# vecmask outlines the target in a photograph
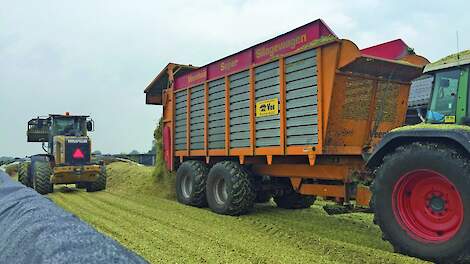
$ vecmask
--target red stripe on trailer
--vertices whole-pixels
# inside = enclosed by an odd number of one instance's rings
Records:
[[[186,88],[202,83],[208,80],[216,79],[232,73],[247,69],[253,64],[261,64],[281,56],[297,50],[322,37],[331,36],[336,37],[335,33],[320,19],[312,22],[286,33],[264,42],[234,54],[211,63],[207,65],[176,78],[175,83],[175,90]]]

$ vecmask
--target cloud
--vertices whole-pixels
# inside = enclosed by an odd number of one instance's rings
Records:
[[[362,48],[395,38],[402,38],[418,52],[433,60],[455,51],[455,29],[460,31],[461,49],[470,48],[470,38],[465,30],[470,26],[463,7],[466,2],[460,1],[446,2],[446,5],[432,3],[400,1],[388,2],[368,0],[353,1],[337,0],[324,1],[238,0],[223,1],[209,0],[202,1],[104,0],[61,1],[57,0],[29,1],[20,0],[16,1],[2,1],[0,12],[0,121],[2,128],[0,136],[0,155],[25,155],[40,152],[40,145],[26,143],[26,122],[34,116],[68,111],[78,114],[91,114],[96,122],[96,131],[93,135],[95,149],[113,153],[134,150],[145,151],[150,149],[153,130],[161,114],[161,107],[144,105],[143,89],[169,61],[197,65],[203,65],[321,17],[341,37],[351,39]]]

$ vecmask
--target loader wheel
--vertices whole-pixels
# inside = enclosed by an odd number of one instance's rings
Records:
[[[240,215],[249,212],[253,207],[256,196],[254,182],[252,178],[238,163],[230,161],[223,161],[214,165],[209,172],[206,187],[207,200],[210,208],[215,212],[219,214],[232,215]]]
[[[388,241],[393,245],[396,252],[440,263],[453,263],[466,262],[470,256],[470,191],[470,168],[467,164],[469,160],[448,146],[428,143],[414,143],[399,148],[384,158],[383,164],[376,170],[376,177],[372,186],[372,201],[375,211],[374,222],[379,225],[383,233],[383,239]]]
[[[30,176],[30,170],[31,162],[23,162],[19,164],[18,171],[18,181],[24,185],[31,188],[32,186],[32,181]]]
[[[182,163],[179,167],[176,174],[176,194],[178,202],[183,204],[188,205],[199,207],[203,207],[207,206],[206,195],[206,184],[208,169],[206,165],[200,161],[190,160]]]
[[[96,181],[87,183],[86,186],[86,191],[89,192],[94,192],[101,191],[106,189],[107,177],[105,168],[103,167],[100,173],[99,173]]]
[[[52,173],[52,171],[48,162],[42,161],[37,161],[33,163],[33,171],[32,169],[33,177],[33,187],[38,193],[43,195],[46,194],[53,192],[53,185],[50,181],[50,177]]]
[[[284,195],[276,196],[274,197],[274,201],[278,207],[286,209],[303,209],[310,208],[314,203],[317,197],[313,196],[309,196],[300,194],[292,190],[292,191],[282,194]]]

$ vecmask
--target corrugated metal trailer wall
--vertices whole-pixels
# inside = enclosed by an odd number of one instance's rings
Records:
[[[285,58],[286,75],[286,116],[287,120],[286,129],[287,146],[300,145],[315,145],[318,143],[317,92],[317,71],[316,50],[314,49],[309,51]]]
[[[204,118],[205,114],[204,103],[204,85],[200,85],[191,89],[190,104],[190,137],[191,149],[196,150],[204,150]]]
[[[279,148],[283,150],[285,146],[313,146],[318,143],[317,70],[317,52],[316,48],[254,67],[250,70],[244,70],[237,73],[188,88],[177,90],[175,94],[175,151],[187,151],[187,146],[192,150],[219,150],[226,155],[226,145],[230,145],[230,150],[244,149],[248,151],[241,153],[237,152],[231,154],[238,155],[253,155],[253,149],[270,148]],[[267,115],[250,114],[251,111],[255,112],[256,104],[274,100],[277,111]],[[285,116],[285,132],[281,131],[281,116]],[[281,89],[285,89],[285,99],[281,98]],[[207,136],[204,135],[205,122],[207,122]],[[205,114],[205,100],[207,100],[207,118]],[[206,99],[204,91],[206,84],[208,90]],[[253,147],[250,141],[253,132]],[[281,154],[278,149],[272,154]],[[284,110],[286,115],[280,115]],[[254,121],[249,119],[254,115]],[[187,128],[190,132],[188,138]],[[284,105],[280,100],[285,100]],[[280,137],[285,137],[285,142]],[[187,145],[187,137],[190,141]],[[189,98],[186,91],[190,93]],[[189,116],[187,113],[189,105]]]
[[[233,148],[241,148],[250,147],[250,91],[250,75],[248,69],[239,73],[231,75],[229,78],[230,94],[230,146]]]
[[[275,61],[255,68],[255,98],[256,102],[272,99],[277,99],[278,102],[280,98],[279,62],[280,61]],[[256,147],[280,146],[280,117],[277,113],[276,115],[262,116],[256,116]]]
[[[226,95],[224,79],[217,79],[219,80],[210,81],[208,84],[209,89],[208,102],[208,149],[225,149],[225,136],[226,108],[226,102],[225,95]]]
[[[175,134],[174,138],[175,150],[185,150],[187,147],[186,142],[187,144],[187,135],[186,131],[187,125],[187,90],[183,90],[175,95],[175,119],[174,117],[175,123]]]

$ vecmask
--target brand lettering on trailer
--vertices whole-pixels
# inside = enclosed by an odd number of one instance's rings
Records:
[[[221,62],[220,65],[220,70],[221,72],[225,72],[229,71],[233,68],[237,66],[239,61],[238,59],[229,59],[229,60]]]
[[[297,45],[302,44],[307,42],[307,34],[305,33],[303,34],[295,37],[281,42],[273,45],[268,45],[255,49],[255,53],[256,59],[261,59],[259,58],[270,56],[268,57],[273,57],[279,53],[286,49],[294,49]]]
[[[207,71],[205,69],[199,72],[193,73],[188,75],[188,83],[190,84],[199,81],[205,80]]]
[[[220,60],[215,61],[201,68],[193,70],[175,78],[174,86],[175,90],[190,87],[206,81],[214,80],[232,73],[248,70],[251,65],[259,65],[295,51],[306,48],[312,48],[320,45],[324,42],[320,41],[324,37],[330,41],[337,38],[333,32],[320,20],[315,21],[284,34],[257,45],[251,47],[242,51]]]
[[[256,103],[256,117],[261,117],[277,115],[279,114],[279,103],[278,98],[275,98],[271,99],[260,101]]]

